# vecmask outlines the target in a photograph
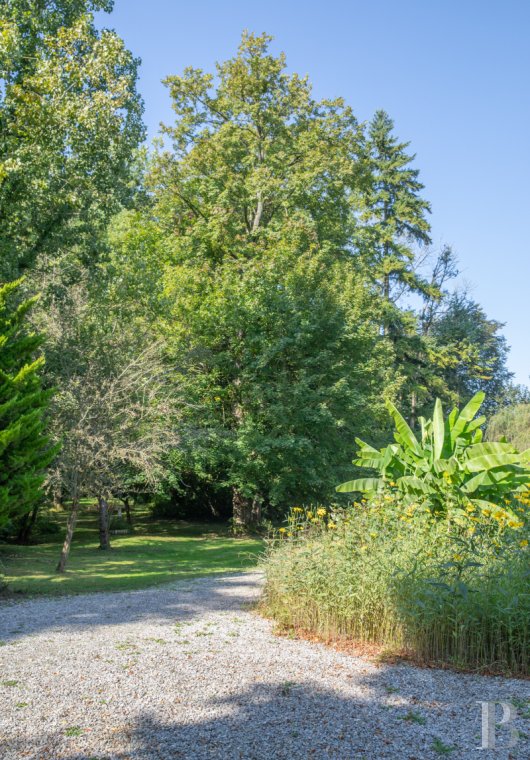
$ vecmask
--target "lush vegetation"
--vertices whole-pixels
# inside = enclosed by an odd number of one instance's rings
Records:
[[[210,524],[153,520],[149,508],[135,508],[135,531],[126,531],[115,515],[110,527],[120,529],[120,534],[113,537],[113,552],[98,552],[99,538],[97,504],[82,502],[67,573],[57,575],[55,571],[68,513],[63,510],[53,510],[37,528],[35,535],[39,542],[28,546],[0,545],[0,570],[3,570],[10,594],[57,594],[140,589],[177,580],[216,573],[241,571],[254,567],[263,548],[260,540],[249,538],[234,538],[223,523]]]
[[[264,609],[281,624],[332,639],[348,638],[356,642],[379,645],[387,655],[406,656],[419,663],[449,665],[475,671],[528,675],[530,643],[529,561],[528,556],[529,526],[513,531],[493,514],[488,518],[469,513],[466,524],[433,519],[431,512],[416,503],[407,503],[395,492],[388,491],[346,509],[293,510],[288,524],[271,544],[267,564],[267,580]]]
[[[505,439],[516,447],[518,450],[523,451],[530,448],[530,403],[524,403],[520,404],[515,404],[505,407],[492,417],[488,424],[486,434],[487,439],[492,441]]]
[[[484,400],[484,394],[479,391],[460,413],[456,407],[445,420],[440,399],[435,400],[433,419],[420,418],[421,436],[419,440],[393,404],[387,402],[396,426],[395,442],[378,451],[358,439],[359,457],[354,463],[360,466],[377,470],[380,477],[359,479],[345,483],[336,489],[340,492],[360,492],[371,494],[383,490],[389,483],[398,489],[408,503],[419,499],[435,516],[461,517],[467,510],[498,511],[498,504],[507,504],[527,489],[530,479],[530,450],[520,453],[508,442],[482,443],[482,428],[487,418],[476,416]],[[510,514],[514,528],[519,520],[512,508],[504,507]]]
[[[347,508],[292,509],[287,527],[281,527],[268,552],[265,608],[280,622],[326,636],[347,636],[357,641],[378,644],[391,651],[408,655],[418,662],[445,663],[469,669],[527,675],[529,671],[530,603],[528,588],[530,576],[529,547],[530,462],[508,444],[476,444],[481,418],[473,420],[482,400],[479,396],[444,422],[441,406],[437,400],[433,420],[422,421],[423,436],[420,444],[395,407],[391,409],[396,425],[396,442],[380,452],[360,442],[361,465],[379,470],[379,478],[361,479],[344,484],[339,490],[365,492],[367,497]]]
[[[279,620],[330,635],[345,635],[411,652],[416,659],[526,673],[528,644],[528,457],[519,424],[529,393],[512,382],[501,324],[455,284],[459,263],[449,246],[432,247],[430,209],[410,145],[396,135],[392,118],[382,110],[362,124],[340,96],[316,101],[309,80],[289,71],[284,54],[274,55],[270,36],[244,33],[238,50],[211,73],[191,67],[165,80],[174,115],[153,148],[145,147],[137,61],[115,32],[97,27],[94,11],[112,11],[112,0],[11,0],[0,7],[0,553],[11,588],[32,593],[133,588],[188,575],[248,567],[260,545],[256,540],[199,534],[176,520],[221,519],[240,535],[282,522],[294,502],[300,504],[273,543],[268,558],[267,607]],[[126,535],[112,534],[113,504],[120,499],[127,513]],[[480,404],[493,419],[483,442],[485,418],[477,416]],[[353,474],[348,461],[355,438],[360,446]],[[366,500],[348,507],[352,490],[366,495]],[[152,502],[151,517],[129,507]],[[444,418],[442,406],[463,408]],[[45,525],[61,526],[51,537]]]

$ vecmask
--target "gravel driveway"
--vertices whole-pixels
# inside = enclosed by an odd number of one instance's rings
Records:
[[[0,757],[4,760],[17,758],[101,760],[133,758],[240,759],[350,758],[423,760],[430,758],[530,758],[530,741],[522,732],[530,732],[529,682],[423,670],[407,666],[378,666],[320,645],[273,635],[271,624],[248,609],[259,593],[261,579],[257,572],[189,581],[151,590],[24,601],[0,605]],[[481,742],[481,701],[511,700],[520,714],[515,722],[522,735],[514,749],[507,749],[508,729],[497,729],[497,749],[477,750]]]

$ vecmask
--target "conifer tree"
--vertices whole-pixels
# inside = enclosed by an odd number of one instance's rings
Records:
[[[364,224],[361,236],[361,245],[375,257],[374,272],[386,302],[393,300],[393,290],[397,285],[400,292],[406,291],[425,292],[429,287],[414,271],[415,254],[414,246],[428,245],[431,241],[429,236],[430,226],[427,217],[431,205],[419,195],[424,187],[418,179],[419,171],[410,166],[416,156],[406,153],[409,143],[400,143],[393,134],[394,123],[385,111],[379,110],[374,116],[368,128],[367,151],[373,179],[363,197],[364,212],[363,217]]]
[[[17,303],[16,293],[22,281],[20,280],[0,286],[0,526],[28,514],[39,503],[46,468],[55,454],[55,449],[49,445],[45,432],[44,416],[51,392],[42,388],[41,371],[44,361],[37,353],[43,338],[27,328],[26,318],[36,299],[32,298]]]

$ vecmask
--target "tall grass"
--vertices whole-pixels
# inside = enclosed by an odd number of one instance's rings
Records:
[[[530,567],[526,528],[516,531],[500,529],[494,520],[478,522],[469,514],[459,522],[435,521],[422,508],[404,507],[387,496],[368,504],[361,505],[316,518],[316,512],[301,511],[292,515],[288,527],[270,543],[266,561],[265,611],[280,623],[305,629],[326,637],[351,639],[358,642],[377,644],[391,651],[406,652],[419,662],[446,664],[467,669],[528,675],[528,656],[530,649]]]

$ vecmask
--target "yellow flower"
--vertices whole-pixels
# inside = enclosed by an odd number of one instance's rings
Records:
[[[323,517],[325,516],[327,512],[326,509],[322,508],[318,508],[317,510],[317,514],[319,517]]]
[[[330,529],[334,529],[336,528],[336,524],[334,522],[330,521],[329,523],[328,521],[328,528]]]
[[[221,397],[220,396],[216,396],[214,400],[218,402],[219,401],[221,401]]]
[[[282,533],[286,533],[286,528],[282,527],[283,528],[279,528],[279,532]]]
[[[298,530],[301,531],[305,530],[304,529],[304,526],[298,526]]]
[[[462,555],[458,554],[456,554],[453,556],[453,560],[456,562],[461,562],[463,558]]]
[[[293,507],[292,510],[293,513],[302,513],[303,511],[303,509],[299,507]]]
[[[312,511],[308,511],[307,514],[307,518],[311,519],[313,517],[313,513]]]
[[[518,521],[514,520],[509,520],[508,522],[508,526],[514,529],[520,529],[522,526],[523,528],[523,522]]]
[[[529,543],[530,542],[526,539],[524,539],[519,542],[520,547],[523,548],[528,547]]]

